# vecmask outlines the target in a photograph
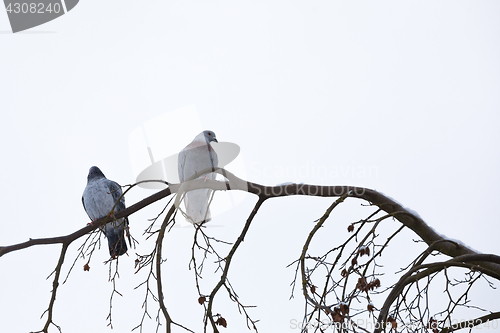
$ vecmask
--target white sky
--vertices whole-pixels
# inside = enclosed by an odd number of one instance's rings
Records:
[[[214,130],[219,140],[237,143],[241,147],[240,163],[247,180],[269,185],[290,181],[331,185],[356,185],[379,190],[418,212],[438,232],[460,240],[479,251],[498,254],[499,211],[500,75],[500,3],[496,1],[386,1],[382,2],[282,1],[174,1],[149,3],[85,0],[64,16],[23,33],[11,34],[7,14],[0,9],[0,106],[3,128],[0,132],[3,170],[0,174],[2,213],[0,245],[7,245],[35,238],[69,234],[89,222],[80,202],[89,166],[98,165],[107,177],[125,185],[135,182],[128,137],[136,128],[151,119],[194,104],[202,128]],[[320,217],[333,200],[314,198],[282,198],[266,202],[235,259],[232,282],[244,303],[258,305],[251,313],[259,320],[261,332],[289,331],[289,320],[302,318],[300,295],[288,302],[293,270],[284,267],[300,255],[301,247],[316,218]],[[56,264],[60,246],[44,246],[9,254],[0,259],[0,321],[5,332],[25,332],[42,328],[45,320],[38,320],[49,301],[52,280],[45,280]],[[107,249],[102,249],[91,262],[91,271],[83,273],[81,260],[67,283],[59,288],[54,316],[65,332],[109,332],[106,321],[111,284],[107,282]],[[189,324],[201,309],[192,290],[192,272],[187,271],[192,233],[179,227],[167,240],[167,304],[174,318]],[[115,332],[127,332],[140,321],[143,290],[132,290],[142,279],[133,273],[134,252],[122,261],[119,289],[125,297],[115,299],[113,310]],[[249,196],[236,208],[218,217],[216,232],[230,240],[237,236],[256,198]],[[188,143],[176,133],[198,133],[189,122],[174,122],[164,127],[164,141],[178,148]],[[141,231],[162,207],[160,203],[131,217],[132,230],[140,240]],[[126,197],[129,205],[154,192],[137,188]],[[226,310],[230,333],[245,319]],[[63,270],[67,272],[76,252],[76,243],[71,249]]]

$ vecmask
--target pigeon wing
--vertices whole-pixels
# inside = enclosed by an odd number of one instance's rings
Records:
[[[125,202],[124,197],[121,197],[122,193],[121,187],[115,182],[107,179],[104,176],[99,178],[89,180],[82,196],[82,203],[86,212],[92,221],[94,221],[105,216],[115,207],[114,211],[117,212],[125,209]],[[125,230],[128,226],[128,218],[123,218],[108,223],[100,229],[105,233],[108,242],[109,252],[112,258],[126,253],[127,247],[125,240]]]
[[[113,257],[121,255],[127,253],[127,247],[125,239],[125,232],[127,235],[129,240],[129,244],[131,244],[130,236],[128,232],[128,218],[122,218],[115,221],[113,221],[107,224],[105,231],[108,242],[110,254]],[[109,191],[115,204],[114,213],[124,210],[126,208],[125,201],[121,187],[119,184],[113,181],[106,179],[106,183]]]
[[[209,143],[204,140],[197,140],[195,139],[179,153],[178,162],[179,181],[183,182],[199,178],[208,170],[217,168],[218,163],[218,159],[217,155]],[[184,198],[186,212],[186,218],[192,223],[199,223],[210,220],[209,201],[213,191],[209,189],[201,189],[187,192]],[[216,176],[215,172],[203,175],[208,179],[214,180]]]

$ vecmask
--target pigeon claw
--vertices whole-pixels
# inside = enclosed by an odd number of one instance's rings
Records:
[[[87,223],[87,226],[92,225],[94,224],[97,219],[93,219],[91,222]]]

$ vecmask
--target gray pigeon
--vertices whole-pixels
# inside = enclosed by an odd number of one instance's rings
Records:
[[[180,181],[183,182],[190,180],[191,177],[214,180],[217,175],[214,173],[207,174],[202,177],[195,177],[210,168],[215,169],[218,167],[218,158],[216,153],[211,146],[209,142],[218,142],[214,132],[206,130],[197,135],[192,142],[188,145],[179,153],[178,160],[178,172]],[[200,223],[209,221],[210,217],[209,202],[212,190],[208,189],[200,189],[187,192],[184,200],[186,211],[186,219],[192,223]]]
[[[82,200],[84,209],[92,221],[107,216],[119,198],[121,198],[115,207],[114,212],[118,212],[126,208],[124,197],[120,197],[122,194],[122,188],[115,182],[107,179],[98,167],[92,166],[89,171],[87,185],[83,193]],[[125,229],[128,236],[128,218],[122,218],[108,223],[101,229],[105,234],[108,241],[110,255],[114,258],[127,253],[127,246],[125,240]]]

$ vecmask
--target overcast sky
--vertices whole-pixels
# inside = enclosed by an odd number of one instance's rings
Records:
[[[184,147],[202,129],[213,130],[220,141],[236,143],[242,150],[237,160],[227,168],[253,182],[269,185],[292,181],[328,185],[355,185],[379,190],[418,212],[432,228],[481,252],[499,254],[499,229],[500,57],[500,3],[496,1],[387,1],[380,2],[286,1],[183,1],[145,2],[83,0],[67,15],[22,33],[12,34],[6,12],[0,9],[0,109],[3,127],[0,132],[3,167],[0,174],[2,213],[0,245],[14,244],[32,238],[66,235],[84,226],[89,221],[80,201],[89,167],[97,164],[107,177],[125,185],[133,183],[144,161],[145,147],[135,134],[143,130],[157,158],[164,158]],[[231,281],[245,304],[258,305],[252,312],[263,332],[290,331],[290,319],[302,317],[301,297],[288,301],[294,270],[284,267],[298,257],[308,232],[333,200],[295,197],[275,199],[265,203],[235,259]],[[55,266],[60,246],[43,246],[8,254],[0,259],[0,319],[5,332],[25,332],[42,328],[45,321],[38,319],[49,303],[51,280],[45,280]],[[90,272],[83,272],[80,260],[66,284],[60,286],[54,316],[65,332],[110,332],[106,325],[111,284],[107,282],[107,249],[103,248],[92,259]],[[187,271],[192,233],[190,228],[176,228],[167,238],[167,304],[175,319],[191,321],[200,314],[191,271]],[[113,306],[114,331],[127,332],[140,322],[144,290],[132,290],[145,276],[133,275],[134,250],[120,261],[119,291],[125,296],[115,298]],[[250,195],[240,195],[234,208],[214,216],[215,232],[230,241],[236,238],[256,199]],[[131,227],[145,252],[152,245],[140,237],[143,230],[165,204],[166,200],[130,217]],[[151,194],[155,191],[135,188],[125,199],[129,205]],[[226,312],[229,325],[245,325],[229,300]],[[71,246],[62,272],[66,273],[74,258],[80,241]],[[181,107],[195,115],[190,121],[182,117]],[[153,329],[155,310],[151,310],[154,319],[147,324]],[[147,123],[161,125],[148,130]]]

